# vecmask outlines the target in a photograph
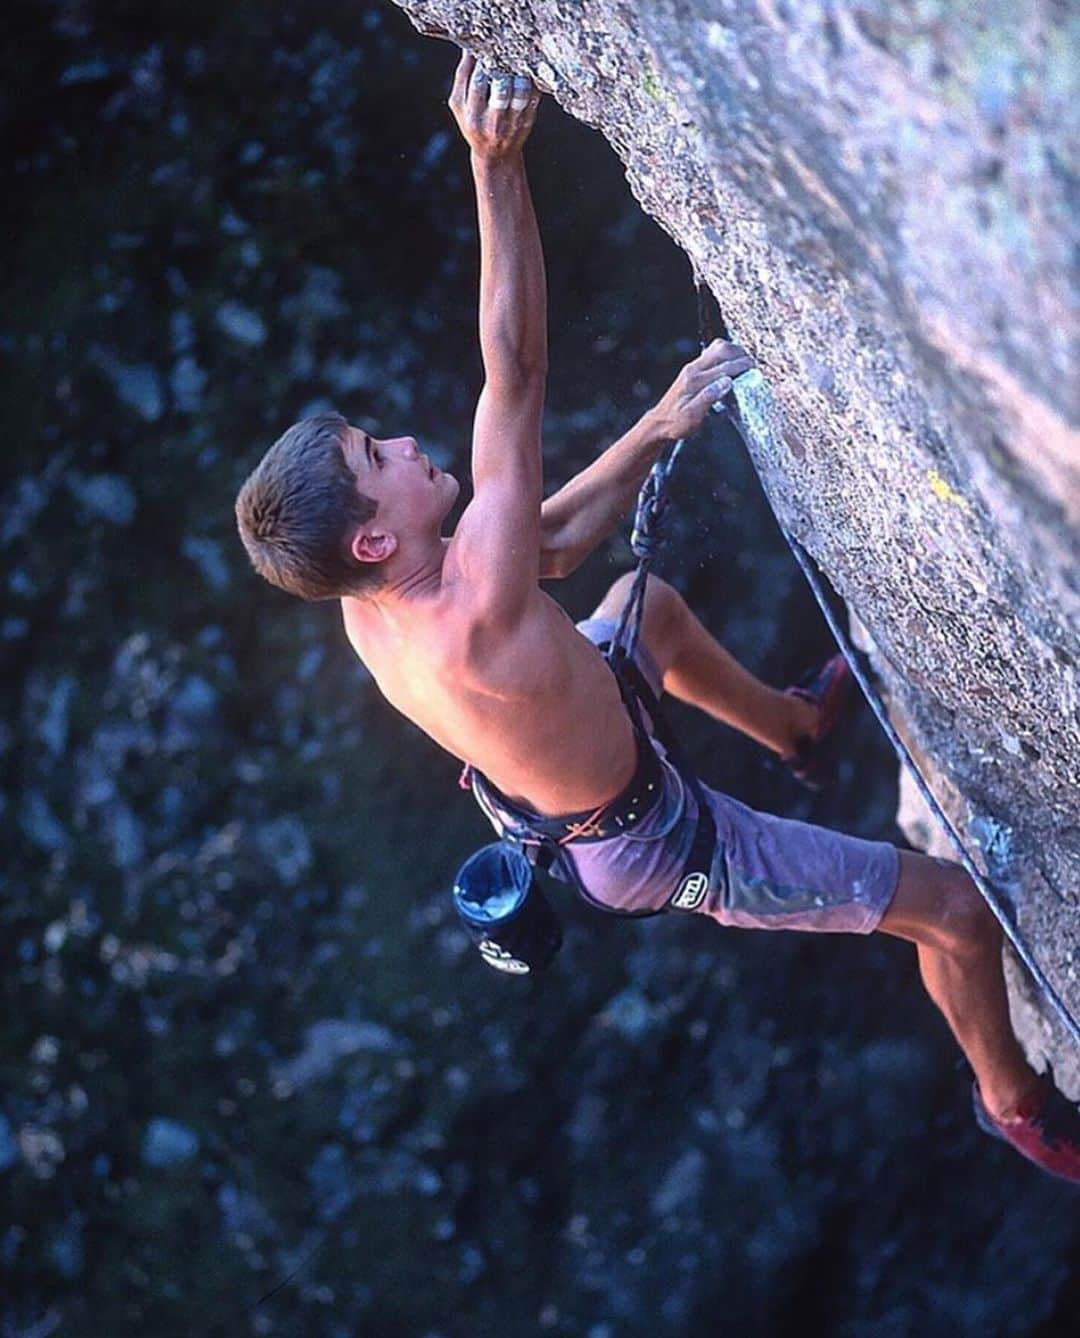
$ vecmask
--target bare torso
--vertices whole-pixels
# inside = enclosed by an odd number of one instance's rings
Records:
[[[577,631],[565,610],[538,588],[513,633],[494,636],[465,616],[445,587],[426,599],[417,597],[401,620],[386,619],[358,600],[341,601],[347,637],[387,700],[451,754],[474,765],[508,796],[548,815],[594,809],[612,798],[632,779],[636,758],[633,731],[614,677],[597,648]]]

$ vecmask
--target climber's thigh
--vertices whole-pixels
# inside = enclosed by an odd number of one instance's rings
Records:
[[[669,583],[650,573],[647,581],[640,637],[659,673],[662,684],[664,674],[679,652],[687,623],[689,611],[681,595]],[[586,622],[618,624],[632,588],[634,573],[629,571],[614,582]]]

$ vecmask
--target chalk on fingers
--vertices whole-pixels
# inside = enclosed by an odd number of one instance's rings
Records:
[[[504,73],[497,73],[493,75],[490,101],[489,106],[494,110],[506,110],[511,104],[512,76]]]

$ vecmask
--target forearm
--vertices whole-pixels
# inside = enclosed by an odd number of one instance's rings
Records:
[[[541,576],[548,577],[567,576],[601,543],[623,523],[634,504],[639,490],[652,465],[671,438],[654,410],[650,409],[630,430],[604,451],[596,460],[543,502],[541,509]]]
[[[485,373],[490,381],[547,366],[546,278],[540,236],[521,153],[493,159],[473,153],[471,161],[476,189],[480,243],[479,334]]]

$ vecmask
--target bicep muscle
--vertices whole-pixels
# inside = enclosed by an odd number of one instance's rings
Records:
[[[474,422],[472,461],[474,498],[463,515],[450,547],[457,570],[485,607],[514,614],[537,587],[540,574],[540,515],[542,484],[541,427],[546,377],[541,373],[523,373],[519,378],[485,384],[479,399]]]

